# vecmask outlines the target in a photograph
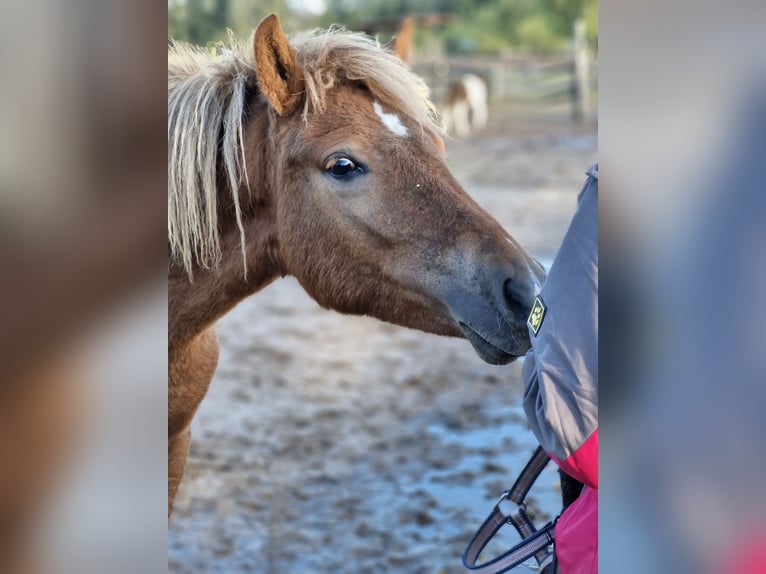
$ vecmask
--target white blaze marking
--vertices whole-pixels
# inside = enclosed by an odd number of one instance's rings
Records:
[[[385,126],[391,130],[395,134],[401,136],[408,136],[408,129],[402,124],[398,116],[392,113],[385,113],[377,101],[374,104],[374,110]]]

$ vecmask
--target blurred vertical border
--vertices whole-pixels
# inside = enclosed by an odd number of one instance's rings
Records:
[[[34,0],[3,5],[0,21],[0,348],[3,381],[0,385],[0,572],[150,572],[166,570],[166,256],[165,143],[165,50],[167,43],[167,12],[161,3],[108,0]]]
[[[766,259],[763,255],[766,220],[766,3],[742,1],[620,2],[601,3],[599,43],[600,53],[599,135],[602,200],[600,215],[601,277],[601,408],[600,571],[628,574],[766,572],[766,497],[763,490],[766,389]]]

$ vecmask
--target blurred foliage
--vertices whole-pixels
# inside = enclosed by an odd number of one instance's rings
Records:
[[[597,0],[586,2],[584,9],[584,17],[586,24],[586,36],[590,46],[597,50],[598,44],[598,4]]]
[[[318,16],[295,8],[303,5],[303,0],[168,0],[168,28],[170,37],[204,45],[225,39],[228,27],[240,36],[247,36],[261,19],[272,12],[278,13],[287,32],[294,32],[303,29],[341,24],[351,29],[364,29],[377,22],[388,21],[408,15],[441,13],[455,15],[451,22],[436,26],[419,26],[415,36],[416,47],[439,46],[443,52],[457,54],[495,54],[512,51],[550,53],[565,50],[570,46],[573,24],[579,18],[585,19],[587,39],[592,49],[597,50],[598,34],[598,0],[325,0],[326,11]],[[381,26],[381,40],[387,40],[395,30]]]
[[[310,14],[297,12],[291,9],[287,0],[168,0],[168,35],[172,38],[204,46],[226,40],[229,28],[239,37],[246,38],[263,18],[272,13],[278,14],[286,31],[293,32],[319,25],[317,17]]]

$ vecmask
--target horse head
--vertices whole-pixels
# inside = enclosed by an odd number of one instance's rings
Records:
[[[500,365],[521,356],[530,348],[526,320],[544,275],[542,267],[484,210],[463,189],[448,168],[437,125],[402,105],[385,86],[394,75],[416,88],[406,98],[422,98],[422,87],[397,58],[380,50],[369,75],[342,68],[322,95],[321,107],[311,107],[307,69],[312,63],[302,64],[301,45],[293,46],[284,34],[275,15],[262,22],[254,35],[255,61],[260,92],[273,114],[271,137],[275,152],[274,181],[278,251],[284,271],[295,276],[308,293],[323,306],[346,313],[371,315],[382,320],[436,334],[466,337],[483,360]],[[336,52],[326,46],[325,58],[351,58],[340,42]]]

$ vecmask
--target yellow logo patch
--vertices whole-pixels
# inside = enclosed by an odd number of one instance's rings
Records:
[[[535,300],[527,322],[534,335],[537,335],[542,324],[546,312],[546,308],[541,298],[538,295]]]

